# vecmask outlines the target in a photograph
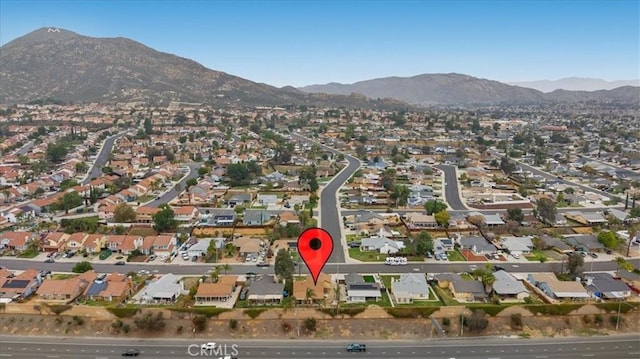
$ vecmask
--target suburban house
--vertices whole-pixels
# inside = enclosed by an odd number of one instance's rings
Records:
[[[143,304],[170,304],[175,302],[181,294],[183,294],[184,290],[182,281],[175,275],[170,273],[163,275],[158,279],[148,284],[143,290],[140,300]]]
[[[136,219],[137,223],[153,223],[153,216],[161,210],[158,208],[151,207],[145,206],[139,206],[141,207],[137,207],[135,211],[136,215]]]
[[[196,221],[199,217],[199,210],[194,206],[183,206],[179,207],[175,207],[173,208],[175,220],[179,222],[190,223]]]
[[[469,301],[480,301],[485,300],[488,296],[485,290],[485,286],[481,281],[477,280],[465,280],[459,275],[455,274],[449,282],[448,288],[453,296],[456,300]]]
[[[510,252],[508,253],[514,254],[525,255],[530,254],[532,249],[533,249],[532,236],[526,236],[522,237],[501,237],[501,243],[502,247]]]
[[[443,254],[446,252],[454,250],[454,243],[452,239],[446,238],[437,238],[433,240],[434,255],[435,254]]]
[[[249,237],[239,237],[233,240],[233,244],[236,248],[240,256],[256,255],[260,252],[263,243],[261,239],[257,238]]]
[[[247,204],[251,203],[253,198],[251,193],[238,193],[233,195],[227,200],[227,204],[231,207],[235,207],[237,205]]]
[[[564,235],[563,237],[566,243],[577,249],[592,252],[600,252],[605,249],[604,244],[600,243],[595,235],[572,234],[570,235]]]
[[[219,250],[223,248],[225,243],[224,238],[200,238],[197,242],[187,249],[188,256],[191,258],[196,257],[206,256],[211,242],[214,241],[215,243],[215,248]]]
[[[260,206],[264,206],[275,205],[278,203],[278,199],[277,195],[265,194],[258,194],[257,197],[257,201]]]
[[[236,218],[236,214],[234,210],[225,208],[219,209],[206,209],[211,212],[202,216],[201,223],[203,225],[210,226],[214,226],[227,227],[232,226],[235,222]]]
[[[320,304],[324,302],[327,303],[331,302],[331,298],[334,293],[331,278],[331,276],[325,273],[320,273],[318,277],[317,284],[314,284],[313,278],[309,275],[305,276],[304,280],[300,280],[294,279],[293,286],[293,294],[298,304]]]
[[[430,289],[425,277],[423,274],[413,273],[405,273],[400,275],[400,279],[392,279],[391,284],[391,291],[396,303],[400,304],[403,303],[411,303],[415,300],[420,300],[424,301],[429,299]]]
[[[7,249],[19,251],[23,251],[27,249],[30,241],[39,239],[37,233],[31,232],[8,231],[6,232],[0,233],[0,249]]]
[[[373,282],[366,282],[361,275],[354,273],[345,274],[345,279],[347,302],[354,303],[359,303],[369,301],[379,301],[382,297],[380,284]]]
[[[243,225],[248,226],[261,226],[268,222],[271,217],[271,213],[266,210],[257,210],[253,209],[253,210],[248,209],[244,211],[243,218]]]
[[[617,275],[620,279],[626,283],[634,292],[639,293],[640,293],[640,274],[626,270],[618,270]]]
[[[214,283],[200,283],[195,296],[196,305],[211,305],[216,303],[214,302],[226,302],[232,299],[234,293],[237,289],[237,276],[228,275],[220,276],[218,281]]]
[[[70,235],[66,241],[66,244],[65,249],[76,251],[80,251],[84,250],[85,241],[86,241],[89,236],[87,233],[81,232],[75,232]]]
[[[247,299],[250,304],[257,305],[279,305],[283,299],[284,284],[278,282],[276,276],[264,275],[256,278],[252,282],[247,282],[248,286],[248,294]]]
[[[427,215],[423,213],[415,212],[411,213],[404,214],[405,223],[410,230],[415,229],[420,229],[437,228],[438,224],[433,215]]]
[[[152,241],[151,249],[155,255],[170,255],[174,249],[177,243],[177,239],[176,236],[170,235],[160,235],[156,236],[151,236],[145,237],[145,243],[150,237]]]
[[[38,301],[65,303],[69,303],[71,302],[83,294],[87,288],[97,277],[95,271],[91,270],[74,277],[63,279],[48,279],[44,280],[36,292]]]
[[[26,298],[33,294],[42,283],[42,278],[39,271],[32,269],[26,270],[16,276],[12,276],[8,270],[3,269],[0,273],[0,303],[5,299],[12,300]]]
[[[539,289],[551,299],[560,300],[584,300],[590,298],[590,296],[580,282],[574,281],[561,281],[552,273],[529,273],[527,279],[527,281]]]
[[[595,225],[607,223],[606,218],[602,215],[598,213],[594,212],[571,211],[564,214],[566,218],[574,221],[584,225]]]
[[[65,250],[65,245],[70,236],[69,234],[62,232],[48,232],[42,241],[43,245],[42,247],[44,252],[61,252]]]
[[[613,278],[612,274],[606,273],[590,273],[585,276],[586,289],[592,296],[603,299],[618,299],[618,300],[630,297],[632,294],[631,288],[622,280]]]
[[[502,300],[516,300],[520,301],[530,296],[530,294],[523,283],[510,274],[503,270],[494,272],[494,276],[495,280],[493,284],[493,292]]]
[[[133,292],[133,282],[131,278],[125,274],[115,273],[98,277],[91,282],[87,288],[84,294],[87,299],[92,300],[115,302],[124,302]]]
[[[482,237],[472,236],[468,237],[463,237],[459,239],[459,243],[462,249],[466,249],[471,250],[474,254],[479,255],[491,254],[496,253],[496,247],[492,244]]]
[[[394,241],[385,237],[376,236],[362,239],[360,249],[363,251],[373,251],[378,252],[384,254],[394,254],[399,252],[405,247],[403,241]]]

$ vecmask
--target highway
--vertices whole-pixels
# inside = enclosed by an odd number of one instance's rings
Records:
[[[291,358],[337,358],[341,357],[356,358],[422,358],[487,359],[555,359],[603,357],[614,359],[637,359],[640,354],[640,338],[635,334],[608,337],[533,339],[499,338],[465,338],[386,341],[362,341],[367,347],[367,352],[351,353],[346,351],[347,341],[303,339],[281,340],[239,340],[229,339],[219,340],[208,338],[186,340],[174,339],[150,339],[70,337],[57,338],[51,337],[23,337],[3,336],[0,341],[2,349],[0,357],[21,358],[84,358],[101,359],[118,358],[125,349],[135,348],[141,351],[139,358],[177,358],[210,357],[217,358],[225,354],[234,356],[239,359],[252,358],[270,359]],[[217,352],[200,352],[199,345],[211,341],[216,342],[219,348]]]
[[[434,167],[443,171],[445,175],[444,183],[445,199],[451,209],[456,210],[468,210],[462,201],[460,197],[460,192],[458,186],[458,179],[456,173],[456,167],[451,165],[438,165]]]
[[[480,267],[489,262],[445,262],[431,259],[427,262],[410,262],[405,266],[391,266],[380,263],[328,263],[323,271],[330,274],[363,273],[423,273],[468,272]],[[92,263],[93,269],[100,273],[110,273],[114,271],[125,273],[132,271],[136,272],[143,269],[159,273],[171,273],[179,275],[202,275],[213,268],[216,264],[192,264],[192,262],[176,263],[160,263],[148,262],[146,263],[129,263],[117,266],[112,263]],[[39,261],[24,259],[14,259],[10,257],[2,257],[0,261],[0,265],[13,270],[24,270],[32,268],[39,270],[49,270],[53,272],[70,272],[77,261],[46,263]],[[502,267],[509,272],[518,273],[561,271],[563,264],[559,262],[552,262],[540,263],[536,262],[516,263],[505,263],[494,261],[492,264]],[[250,271],[265,274],[274,274],[273,266],[267,267],[257,267],[254,263],[250,264],[233,264],[228,272],[230,274],[242,275]],[[592,261],[585,258],[584,271],[614,271],[618,268],[614,261]],[[640,258],[628,259],[635,267],[640,266]],[[301,266],[300,270],[301,274],[307,274],[308,272],[305,266]]]

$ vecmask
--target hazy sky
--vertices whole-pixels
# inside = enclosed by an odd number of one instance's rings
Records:
[[[640,1],[441,1],[110,1],[0,0],[0,45],[41,27],[56,26],[92,37],[127,37],[158,50],[193,59],[207,67],[251,80],[278,86],[298,86],[331,82],[349,83],[380,77],[456,72],[505,82],[550,79],[574,76],[616,80],[640,78]]]

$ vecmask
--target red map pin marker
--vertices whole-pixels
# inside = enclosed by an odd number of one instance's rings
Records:
[[[319,275],[332,253],[334,245],[332,237],[326,230],[319,228],[310,228],[306,230],[299,236],[297,244],[298,253],[303,260],[310,272],[314,281],[314,284],[317,284],[317,280]]]

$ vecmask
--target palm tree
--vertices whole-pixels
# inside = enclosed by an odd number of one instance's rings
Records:
[[[217,281],[218,283],[220,269],[219,269],[218,265],[211,273],[210,275],[212,282],[216,283]]]
[[[308,304],[313,304],[313,300],[316,295],[314,289],[308,287],[305,293],[305,299],[310,303]]]
[[[225,276],[231,268],[229,264],[227,263],[226,263],[222,265],[222,271],[223,269]]]
[[[485,287],[485,291],[487,294],[491,293],[493,289],[492,286],[495,282],[495,277],[493,273],[487,272],[485,272],[482,276],[481,280]]]
[[[341,296],[341,292],[340,287],[338,283],[335,284],[337,285],[333,288],[335,296],[334,300],[336,301],[336,315],[339,311],[340,302]]]

